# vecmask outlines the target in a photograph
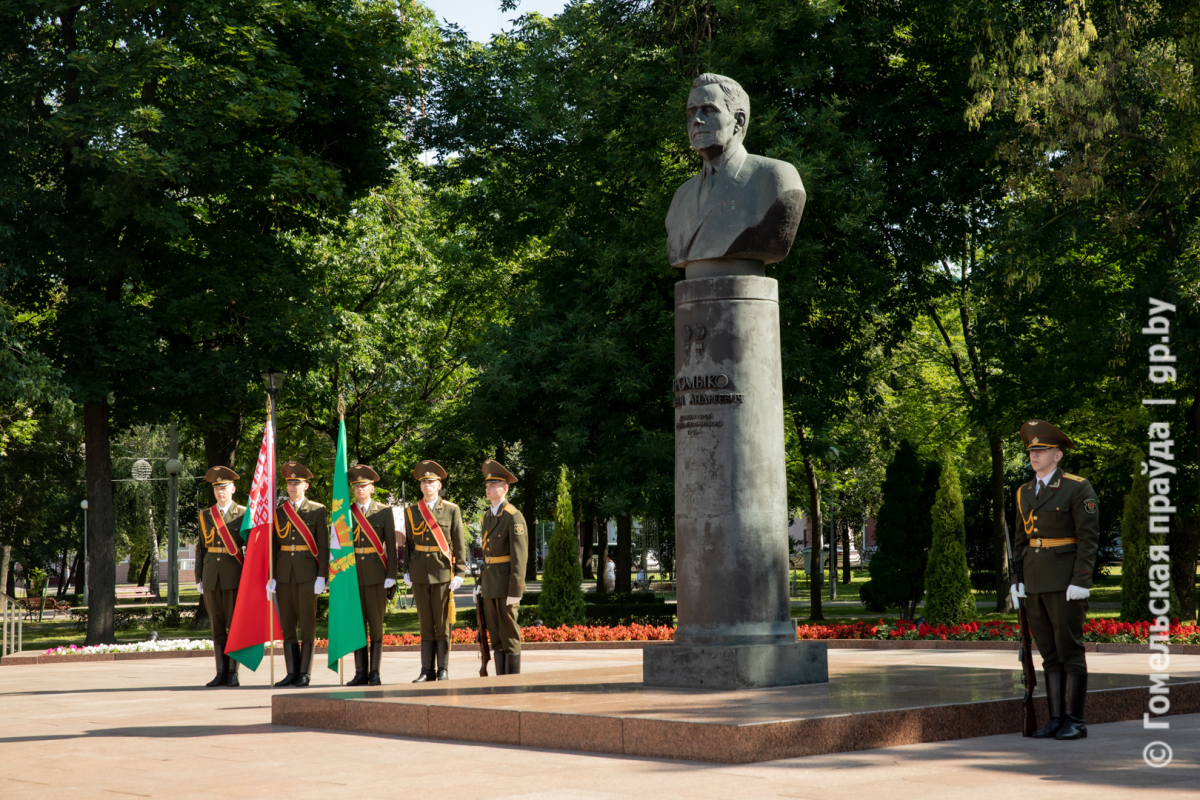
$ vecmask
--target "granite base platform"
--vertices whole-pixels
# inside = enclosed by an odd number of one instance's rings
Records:
[[[831,665],[829,683],[723,692],[643,686],[641,666],[614,667],[459,680],[438,684],[403,685],[370,690],[278,694],[272,697],[272,724],[351,732],[722,763],[744,763],[1019,732],[1022,689],[1017,670],[901,665]],[[1091,674],[1087,719],[1091,724],[1140,719],[1147,708],[1148,690],[1144,675]],[[1185,676],[1170,683],[1170,714],[1200,713],[1200,679]],[[1045,698],[1037,697],[1039,722],[1047,717]]]

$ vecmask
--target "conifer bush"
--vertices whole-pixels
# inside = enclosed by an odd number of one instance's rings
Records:
[[[931,538],[930,511],[939,469],[936,462],[924,466],[911,442],[904,440],[900,444],[886,472],[882,490],[882,501],[875,532],[878,548],[868,567],[871,578],[862,590],[874,608],[898,608],[902,616],[911,619],[924,592],[924,577],[928,550]]]
[[[936,625],[958,624],[974,619],[976,613],[966,552],[965,513],[958,470],[948,455],[944,461],[930,514],[932,538],[925,574],[925,602],[924,615],[929,624]]]
[[[563,625],[577,625],[585,623],[585,604],[581,586],[583,578],[574,531],[574,518],[566,467],[561,470],[557,488],[557,502],[555,516],[555,531],[549,542],[548,552],[544,568],[542,589],[537,604],[539,616],[545,625],[553,628]]]
[[[1123,551],[1121,589],[1121,620],[1125,622],[1152,621],[1158,616],[1150,612],[1150,573],[1151,565],[1149,549],[1152,544],[1166,544],[1166,534],[1151,534],[1149,530],[1149,475],[1135,475],[1130,492],[1126,495],[1121,527],[1121,542]],[[1173,581],[1169,588],[1170,611],[1166,617],[1178,616],[1179,602]],[[1166,568],[1160,578],[1169,581],[1169,562],[1158,562]]]

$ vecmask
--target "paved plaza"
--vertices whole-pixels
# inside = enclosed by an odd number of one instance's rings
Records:
[[[265,664],[256,674],[243,671],[241,689],[199,689],[211,677],[212,659],[173,659],[0,667],[0,798],[91,797],[237,798],[258,796],[393,798],[418,793],[450,798],[562,798],[570,800],[621,798],[892,798],[931,797],[1010,798],[1033,792],[1053,797],[1122,798],[1133,796],[1196,797],[1200,786],[1200,715],[1172,716],[1170,730],[1151,736],[1138,721],[1089,726],[1089,739],[1079,742],[1042,742],[1006,735],[734,766],[320,731],[272,725]],[[1015,658],[1011,652],[831,650],[830,662],[1013,669]],[[522,663],[526,673],[623,667],[641,663],[638,649],[596,652],[530,651]],[[1144,673],[1145,655],[1090,654],[1092,672]],[[384,681],[409,681],[419,670],[417,653],[386,653],[383,668]],[[1174,762],[1156,770],[1143,763],[1142,748],[1156,737],[1174,746]],[[463,678],[476,674],[474,653],[461,649],[452,660],[453,674]],[[1200,675],[1200,657],[1173,657],[1173,675]],[[335,673],[314,668],[315,687],[336,688]]]

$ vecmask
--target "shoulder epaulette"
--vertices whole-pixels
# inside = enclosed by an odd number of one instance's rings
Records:
[[[452,502],[446,500],[442,500],[443,505],[445,505],[451,508],[457,509],[459,506]]]
[[[516,509],[513,505],[510,504],[505,507],[505,511],[509,514],[514,515],[518,513]]]
[[[309,505],[314,508],[318,508],[318,509],[327,507],[325,505],[314,501],[309,501]]]
[[[1082,482],[1086,480],[1085,478],[1072,474],[1067,473],[1063,472],[1063,477],[1076,482]]]

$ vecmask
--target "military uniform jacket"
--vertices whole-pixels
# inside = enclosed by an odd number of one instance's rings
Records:
[[[1027,593],[1037,593],[1065,591],[1070,584],[1090,589],[1092,585],[1092,572],[1099,544],[1098,504],[1095,492],[1086,479],[1059,470],[1052,475],[1039,495],[1035,496],[1037,477],[1018,488],[1018,530],[1014,547],[1014,565],[1018,571],[1017,580],[1023,582]],[[1077,537],[1078,543],[1039,548],[1030,543],[1032,539],[1059,539]]]
[[[215,526],[211,507],[200,512],[201,531],[197,547],[195,577],[197,582],[207,582],[207,589],[235,590],[239,587],[242,565],[233,555],[208,552],[213,548],[224,549],[224,543]],[[243,558],[245,545],[240,532],[246,508],[233,503],[222,517],[231,537],[242,552]]]
[[[466,552],[461,508],[457,505],[439,498],[431,512],[442,532],[454,561],[452,566],[439,548],[437,540],[426,524],[418,504],[414,504],[405,509],[404,518],[407,531],[406,548],[408,573],[413,583],[449,583],[453,576],[465,574]]]
[[[372,542],[363,531],[352,513],[351,518],[354,522],[354,546],[356,550],[356,565],[359,585],[365,586],[385,583],[385,578],[396,579],[399,554],[396,545],[397,534],[394,515],[391,507],[370,500],[364,515],[382,543],[388,556],[388,562],[385,570],[382,558],[376,553],[358,553],[359,548],[374,548]],[[404,535],[402,531],[400,535],[402,542]]]
[[[275,530],[272,539],[275,562],[275,577],[279,582],[294,583],[313,581],[318,577],[328,578],[329,544],[328,511],[324,505],[311,501],[306,498],[298,510],[298,515],[308,527],[317,545],[318,553],[314,556],[308,548],[303,537],[292,524],[283,507],[285,501],[276,509]],[[284,551],[284,546],[300,548],[298,550]]]
[[[523,516],[515,506],[505,501],[498,515],[493,515],[490,506],[485,514],[482,522],[484,565],[481,581],[483,597],[491,599],[509,597],[521,597],[525,590],[525,576],[528,554],[528,530]]]

